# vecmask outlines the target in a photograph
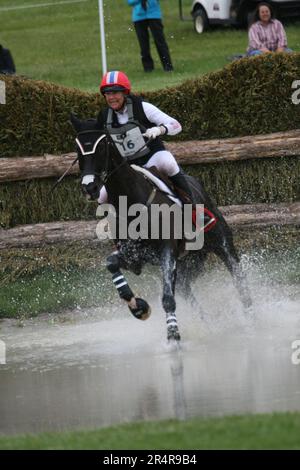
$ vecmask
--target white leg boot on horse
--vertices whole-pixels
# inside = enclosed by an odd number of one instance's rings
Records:
[[[115,252],[107,258],[107,268],[111,273],[113,282],[118,292],[120,297],[127,302],[130,311],[134,317],[140,320],[144,320],[148,319],[151,313],[151,309],[148,303],[143,299],[135,297],[126,280],[120,269],[120,260],[117,252]]]
[[[161,258],[161,268],[163,276],[163,289],[162,304],[164,309],[166,313],[167,333],[167,338],[169,342],[172,341],[179,342],[181,338],[178,327],[176,315],[175,289],[176,279],[176,259],[172,250],[170,246],[166,245],[162,251]]]

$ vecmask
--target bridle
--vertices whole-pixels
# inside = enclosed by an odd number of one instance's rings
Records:
[[[112,175],[120,169],[124,165],[134,159],[136,155],[146,147],[154,139],[152,138],[148,139],[148,141],[132,155],[128,158],[123,157],[123,161],[115,167],[108,173],[109,161],[109,146],[112,145],[115,147],[116,151],[118,151],[113,141],[110,136],[109,131],[108,131],[101,136],[106,136],[105,147],[106,167],[101,173],[95,172],[95,176],[101,177],[102,172],[106,175],[103,179],[101,178],[101,182],[105,185]],[[51,189],[50,192],[51,194],[58,185],[64,178],[79,159],[79,154],[71,164],[66,170],[54,184]],[[89,132],[88,130],[84,132]]]
[[[135,156],[147,146],[149,145],[149,143],[154,139],[150,138],[144,145],[137,150],[134,154],[129,157],[123,157],[123,161],[110,172],[107,174],[106,178],[102,180],[103,184],[105,185],[112,175],[117,171],[124,165],[132,160],[134,160]],[[118,151],[115,144],[111,138],[108,130],[106,141],[106,158],[107,166],[105,172],[106,174],[108,169],[109,155],[109,145],[113,145],[116,150],[117,151]]]
[[[106,136],[105,148],[106,168],[104,171],[105,177],[106,178],[101,179],[101,180],[104,186],[114,173],[118,171],[121,167],[127,163],[129,162],[126,158],[109,172],[108,173],[109,161],[109,146],[113,144],[115,148],[115,145],[112,140],[112,139],[109,138],[109,132]],[[99,174],[95,173],[96,175],[100,176]]]

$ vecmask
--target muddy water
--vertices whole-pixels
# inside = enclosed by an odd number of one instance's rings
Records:
[[[179,298],[177,313],[182,336],[182,344],[179,352],[166,345],[164,315],[155,289],[148,293],[147,299],[151,301],[153,312],[148,322],[139,322],[131,316],[115,296],[114,303],[104,309],[96,309],[87,311],[77,310],[56,316],[45,315],[37,319],[27,320],[21,328],[17,322],[7,320],[1,323],[0,337],[6,344],[6,365],[0,365],[0,433],[4,434],[98,427],[133,421],[172,418],[183,419],[196,416],[217,416],[229,414],[300,410],[300,365],[292,364],[292,343],[300,337],[300,292],[293,255],[288,262],[245,258],[254,305],[254,315],[252,321],[245,316],[230,277],[222,268],[214,268],[194,284],[194,293],[207,312],[203,320],[196,310],[191,310],[184,300]],[[147,272],[140,288],[147,285]]]

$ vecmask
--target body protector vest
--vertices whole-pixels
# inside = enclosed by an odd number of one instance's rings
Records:
[[[128,121],[126,124],[120,125],[115,112],[110,108],[107,109],[105,114],[98,116],[98,123],[100,124],[103,118],[103,125],[109,132],[113,141],[121,155],[131,161],[139,165],[144,165],[150,158],[153,154],[160,150],[164,150],[165,148],[161,140],[158,138],[146,145],[146,142],[142,134],[148,128],[156,125],[148,120],[144,112],[141,98],[134,96],[127,96],[126,101],[128,116]]]
[[[118,127],[113,127],[113,110],[109,108],[107,117],[106,126],[109,131],[110,135],[120,154],[124,157],[132,160],[138,158],[143,157],[150,153],[150,149],[147,147],[146,142],[143,136],[138,122],[134,120],[133,111],[132,100],[127,97],[127,102],[128,122]]]

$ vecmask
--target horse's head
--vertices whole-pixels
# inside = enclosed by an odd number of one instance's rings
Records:
[[[98,129],[96,119],[90,119],[83,121],[79,120],[75,115],[71,114],[71,122],[77,133],[76,141],[79,159],[79,165],[81,172],[82,179],[81,181],[83,192],[89,200],[96,200],[99,196],[100,190],[104,183],[108,173],[111,169],[112,163],[109,158],[108,144],[110,144],[106,132]]]

